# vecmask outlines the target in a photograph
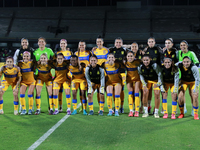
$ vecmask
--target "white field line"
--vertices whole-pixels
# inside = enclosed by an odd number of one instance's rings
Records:
[[[35,149],[43,142],[58,128],[70,115],[66,115],[59,121],[50,129],[42,136],[34,143],[26,150],[34,150]],[[78,109],[81,105],[81,104],[80,102],[77,106]]]

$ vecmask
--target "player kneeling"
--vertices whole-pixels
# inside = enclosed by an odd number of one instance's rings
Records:
[[[8,89],[9,85],[11,85],[13,90],[14,100],[14,115],[18,115],[18,91],[19,85],[21,81],[21,76],[22,76],[20,72],[20,68],[14,65],[14,62],[12,57],[7,57],[6,61],[6,65],[2,66],[0,70],[0,78],[1,78],[3,73],[4,75],[4,76],[2,80],[2,83],[0,79],[0,114],[3,114],[3,96],[4,92]]]
[[[105,82],[104,69],[100,67],[97,63],[98,60],[97,59],[96,55],[94,55],[90,57],[90,66],[86,67],[85,74],[86,80],[87,78],[88,90],[88,99],[89,111],[90,109],[89,115],[93,115],[94,114],[93,105],[93,97],[94,91],[98,88],[99,88],[100,94],[100,110],[99,115],[101,116],[103,115],[104,101],[104,92]]]

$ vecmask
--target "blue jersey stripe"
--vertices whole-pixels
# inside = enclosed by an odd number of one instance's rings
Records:
[[[17,77],[17,74],[12,75],[8,75],[4,74],[5,77],[8,78],[12,78]]]
[[[32,71],[31,68],[26,68],[28,69],[21,69],[22,74],[23,73],[30,72]]]
[[[85,60],[89,61],[89,55],[84,57],[79,57],[80,62],[81,61]]]
[[[40,73],[47,74],[45,73],[50,73],[50,69],[49,71],[42,71],[38,69],[38,72]]]
[[[57,71],[66,70],[68,68],[65,66],[63,67],[56,67],[55,70]]]
[[[118,69],[114,71],[107,71],[105,72],[109,75],[113,74],[117,74],[118,73]]]
[[[78,72],[73,72],[69,71],[73,74],[71,75],[77,75],[82,74],[82,71]]]
[[[127,71],[136,71],[138,69],[136,68],[127,68]]]

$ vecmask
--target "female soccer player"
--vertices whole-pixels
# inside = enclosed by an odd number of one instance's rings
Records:
[[[119,61],[115,62],[115,59],[114,54],[110,53],[109,52],[108,57],[106,62],[102,64],[103,67],[106,72],[107,76],[106,77],[106,86],[107,98],[107,102],[109,110],[108,116],[112,116],[113,111],[112,108],[112,95],[114,89],[115,91],[115,116],[119,116],[120,101],[120,96],[122,88],[122,80],[121,78],[119,69],[121,68],[125,68],[124,64]]]
[[[52,87],[52,76],[50,72],[50,71],[52,67],[53,66],[49,65],[47,55],[48,54],[45,53],[41,54],[39,63],[36,68],[37,68],[38,72],[36,83],[36,103],[37,109],[35,113],[37,115],[41,114],[40,113],[41,103],[41,93],[44,82],[46,86],[48,91],[49,97],[50,110],[49,114],[52,115],[53,113],[53,104]]]
[[[140,79],[137,68],[140,64],[140,60],[135,58],[134,52],[130,51],[127,54],[127,62],[125,63],[127,71],[127,75],[126,80],[127,86],[129,93],[128,100],[130,112],[128,116],[131,117],[133,117],[133,97],[136,97],[135,98],[135,112],[134,117],[139,117],[139,107],[140,101],[139,97],[140,85]],[[132,95],[134,94],[134,96]]]
[[[152,62],[150,57],[148,54],[144,54],[142,60],[143,64],[141,64],[138,68],[138,72],[140,76],[140,79],[142,83],[143,87],[143,99],[144,111],[145,111],[142,117],[147,117],[149,116],[148,111],[147,105],[148,101],[149,90],[153,85],[154,90],[155,102],[155,111],[154,116],[155,118],[159,118],[158,109],[159,111],[160,99],[160,89],[163,93],[164,91],[164,89],[162,85],[163,81],[162,81],[163,79],[160,66],[155,63]]]
[[[87,115],[86,108],[87,103],[86,99],[86,95],[85,95],[87,87],[87,84],[85,76],[85,64],[83,63],[79,63],[78,60],[78,56],[74,55],[72,55],[70,59],[70,64],[69,69],[72,75],[72,80],[71,84],[73,96],[73,107],[74,111],[72,112],[72,116],[73,115],[77,114],[77,91],[80,86],[80,89],[82,97],[80,97],[80,102],[82,99],[83,107],[83,115]]]
[[[178,51],[178,53],[177,57],[179,61],[179,62],[184,60],[182,59],[186,56],[187,56],[191,59],[191,63],[195,64],[195,65],[199,66],[199,61],[194,52],[193,52],[188,49],[188,45],[189,46],[187,41],[183,40],[182,42],[181,40],[180,46],[181,50]],[[186,106],[186,101],[184,96],[184,113],[188,112],[187,111]],[[193,99],[192,97],[192,93],[189,92],[191,99]],[[193,109],[191,114],[194,116],[193,111]]]
[[[154,37],[150,37],[147,42],[148,46],[143,50],[143,53],[148,54],[149,54],[149,55],[151,58],[152,63],[157,63],[157,65],[161,66],[161,62],[163,54],[162,49],[158,46],[154,45],[156,44],[155,38]],[[148,105],[148,111],[149,113],[151,109],[151,105],[152,91],[152,86],[149,90]]]
[[[165,40],[165,48],[163,48],[164,59],[165,58],[171,58],[173,62],[173,63],[177,63],[178,61],[177,57],[178,53],[179,52],[175,49],[177,48],[173,48],[173,39],[171,38],[169,38]]]
[[[105,79],[104,73],[104,69],[100,67],[101,66],[97,64],[97,60],[98,62],[96,55],[94,55],[90,57],[90,66],[87,66],[85,72],[85,76],[87,80],[88,88],[88,102],[89,108],[90,110],[89,115],[93,115],[94,114],[93,105],[93,95],[95,90],[98,89],[99,89],[100,93],[100,108],[99,115],[101,116],[103,115],[104,97]]]
[[[66,97],[67,107],[67,111],[66,111],[69,116],[71,113],[71,104],[70,87],[70,83],[71,81],[67,75],[67,74],[69,71],[69,60],[64,60],[64,55],[61,53],[59,53],[57,54],[56,63],[53,63],[53,67],[55,68],[55,76],[56,76],[53,82],[53,101],[55,108],[55,110],[53,114],[56,115],[59,113],[58,108],[58,96],[59,90],[61,86],[62,85],[65,91]]]
[[[60,42],[60,46],[61,50],[57,52],[58,53],[56,54],[61,53],[64,55],[64,59],[66,60],[70,60],[71,54],[72,54],[70,50],[69,49],[68,47],[67,49],[67,40],[65,39],[61,39]],[[61,85],[61,89],[59,91],[59,97],[58,95],[59,103],[59,112],[62,112],[62,96],[63,88]],[[69,72],[68,76],[71,77],[71,75]]]
[[[14,65],[14,61],[12,57],[7,57],[6,59],[6,63],[5,65],[1,67],[0,72],[0,78],[1,79],[3,73],[4,75],[2,81],[0,79],[0,109],[0,114],[4,114],[3,107],[3,95],[4,93],[8,88],[10,84],[12,87],[14,98],[14,115],[18,115],[18,91],[19,85],[21,81],[21,75],[20,68]]]
[[[176,114],[177,102],[177,97],[179,82],[179,73],[178,69],[174,64],[173,60],[171,58],[165,57],[163,62],[162,69],[163,79],[165,92],[162,93],[162,98],[163,96],[162,102],[162,106],[164,111],[164,115],[163,118],[166,119],[168,118],[167,101],[168,90],[170,87],[172,99],[172,112],[171,119],[176,119],[175,114]]]
[[[27,89],[27,87],[29,87],[28,91],[29,109],[28,114],[31,115],[32,115],[33,99],[33,93],[35,86],[34,72],[35,68],[35,62],[32,61],[34,60],[30,60],[31,56],[31,54],[27,51],[26,50],[23,54],[23,60],[22,60],[18,62],[18,66],[20,67],[22,75],[22,80],[20,84],[21,84],[20,89],[20,101],[22,106],[22,110],[21,115],[25,115],[27,112],[26,113],[26,108],[25,93]]]
[[[189,90],[192,96],[192,101],[194,113],[194,118],[195,120],[199,120],[198,113],[198,103],[199,85],[200,80],[199,77],[199,71],[197,66],[191,63],[192,62],[190,58],[191,57],[186,56],[183,58],[183,62],[179,64],[179,66],[181,73],[181,88],[180,88],[178,97],[179,101],[179,106],[181,114],[177,117],[179,118],[183,118],[184,116],[183,110],[184,104],[185,91],[186,91],[189,86]]]

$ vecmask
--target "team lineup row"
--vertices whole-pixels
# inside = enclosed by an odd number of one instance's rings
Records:
[[[104,94],[106,89],[107,97],[107,104],[109,111],[108,116],[119,116],[119,112],[123,113],[124,93],[124,87],[126,82],[128,90],[129,117],[139,117],[139,109],[144,107],[144,112],[142,117],[149,117],[148,108],[151,108],[150,104],[152,95],[152,88],[155,96],[155,108],[154,117],[159,119],[160,91],[162,95],[162,106],[164,113],[163,118],[168,118],[167,103],[167,95],[169,87],[172,95],[172,112],[171,119],[176,119],[177,101],[181,112],[178,118],[184,118],[185,91],[188,87],[193,107],[194,119],[199,120],[198,113],[199,72],[198,69],[199,62],[196,56],[193,52],[188,50],[188,45],[187,41],[181,41],[180,46],[181,50],[176,50],[173,46],[173,40],[170,38],[165,40],[165,48],[162,49],[155,45],[155,39],[151,36],[147,42],[148,46],[143,50],[138,50],[138,44],[135,42],[130,45],[130,50],[128,49],[129,45],[123,45],[123,40],[120,38],[115,38],[114,47],[108,49],[103,46],[103,39],[100,37],[96,39],[97,46],[90,51],[86,50],[86,42],[80,41],[78,45],[78,51],[73,54],[67,47],[67,42],[64,38],[60,40],[60,46],[61,50],[55,55],[51,49],[45,47],[46,43],[45,38],[41,37],[38,40],[39,49],[34,50],[28,46],[28,39],[21,39],[21,48],[16,50],[14,57],[8,57],[5,64],[0,71],[0,77],[4,74],[2,81],[0,83],[0,114],[3,114],[3,95],[10,84],[12,86],[14,98],[14,114],[18,115],[18,90],[20,84],[20,105],[21,115],[27,114],[26,108],[25,93],[28,86],[28,97],[29,107],[28,114],[33,114],[33,92],[36,87],[36,98],[35,100],[37,109],[35,113],[36,115],[40,114],[41,101],[40,96],[44,82],[48,91],[49,115],[57,115],[62,109],[62,89],[64,89],[67,105],[67,115],[73,115],[77,114],[77,90],[80,89],[80,99],[82,104],[83,114],[87,116],[87,99],[88,99],[89,112],[88,115],[94,115],[93,104],[93,95],[96,88],[98,92],[97,97],[99,105],[99,115],[103,115],[104,107]],[[55,69],[55,78],[51,73],[52,69]],[[139,108],[140,102],[139,93],[141,93],[141,107]],[[71,114],[71,100],[73,105],[73,111]],[[112,105],[112,100],[114,97],[114,111]],[[72,91],[72,101],[71,99],[70,88]],[[181,77],[179,80],[179,73],[181,73]],[[86,96],[87,89],[87,97]]]

